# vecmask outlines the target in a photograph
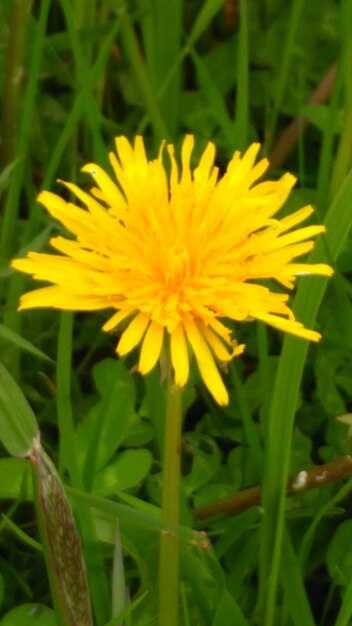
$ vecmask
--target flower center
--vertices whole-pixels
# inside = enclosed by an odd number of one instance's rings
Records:
[[[190,260],[189,253],[185,246],[181,244],[176,244],[168,248],[166,256],[165,277],[166,285],[170,288],[174,289],[179,287],[183,283],[184,279],[188,277],[190,272]]]

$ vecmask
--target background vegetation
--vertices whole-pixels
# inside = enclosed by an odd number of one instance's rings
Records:
[[[57,178],[88,184],[79,167],[92,160],[108,168],[107,152],[117,134],[143,134],[151,157],[164,137],[179,145],[186,132],[196,135],[195,159],[210,138],[216,143],[218,164],[223,168],[234,151],[259,140],[272,163],[271,178],[290,169],[300,181],[284,211],[314,203],[314,222],[326,221],[328,232],[312,256],[333,264],[337,273],[327,286],[324,278],[305,278],[293,298],[298,319],[322,332],[324,339],[317,347],[254,324],[237,325],[234,333],[247,344],[246,355],[230,366],[226,378],[232,399],[229,407],[220,410],[205,391],[195,370],[184,397],[182,527],[178,531],[181,547],[181,613],[184,626],[245,626],[249,624],[292,626],[347,626],[352,620],[352,559],[351,478],[285,498],[287,476],[348,455],[351,449],[352,353],[352,258],[349,231],[352,214],[352,0],[125,0],[40,0],[3,0],[0,4],[1,176],[0,284],[2,323],[0,330],[1,361],[12,375],[0,392],[0,414],[21,411],[18,383],[39,421],[43,445],[67,485],[80,530],[87,567],[96,624],[102,626],[132,603],[130,614],[120,620],[126,626],[155,624],[157,548],[161,525],[159,518],[164,397],[157,370],[145,379],[129,375],[134,359],[117,360],[114,353],[115,339],[100,331],[106,312],[74,315],[48,310],[17,314],[18,297],[30,286],[28,279],[9,270],[9,259],[28,250],[46,250],[49,236],[59,228],[34,201],[40,188],[58,191]],[[0,460],[0,613],[2,626],[54,625],[49,587],[32,499],[28,462],[10,455],[5,441]],[[257,484],[263,484],[263,502],[230,517],[222,513],[200,520],[199,508]],[[116,537],[116,518],[120,523],[123,560]],[[42,608],[29,614],[27,603],[38,603]]]

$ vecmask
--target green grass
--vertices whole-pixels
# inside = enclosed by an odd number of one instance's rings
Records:
[[[85,558],[95,625],[149,626],[157,623],[159,537],[164,534],[178,545],[180,562],[180,626],[348,626],[352,618],[352,547],[342,543],[350,508],[351,480],[333,483],[287,498],[285,491],[288,476],[352,452],[350,427],[334,418],[351,412],[352,393],[351,180],[351,2],[293,0],[287,6],[280,1],[170,0],[90,3],[74,0],[35,3],[3,1],[0,7],[0,94],[2,117],[0,252],[1,261],[0,390],[0,508],[4,516],[0,526],[0,626],[26,626],[55,618],[45,559],[51,550],[39,534],[30,481],[30,462],[24,459],[39,425],[43,447],[56,466],[75,515]],[[310,126],[300,134],[289,158],[271,178],[287,170],[301,177],[283,213],[313,202],[316,222],[325,223],[327,233],[319,238],[310,260],[334,265],[334,278],[302,277],[291,301],[297,319],[324,335],[319,346],[276,332],[260,324],[237,324],[233,334],[247,346],[246,353],[229,366],[225,379],[232,400],[227,408],[215,406],[193,366],[183,400],[183,441],[181,453],[180,524],[163,521],[161,512],[166,396],[157,368],[145,379],[132,374],[135,356],[117,360],[115,353],[117,337],[100,332],[107,313],[60,313],[48,309],[17,313],[19,296],[32,287],[29,279],[9,269],[9,260],[30,250],[47,251],[49,237],[59,229],[35,201],[41,188],[64,193],[55,180],[73,180],[87,190],[89,182],[79,169],[88,161],[110,168],[107,156],[116,135],[143,134],[149,157],[154,157],[163,138],[179,147],[186,132],[196,135],[195,161],[209,139],[217,145],[217,164],[222,172],[235,150],[244,150],[253,140],[263,143],[263,154],[273,148],[288,124],[298,114],[333,62],[338,67],[330,99],[310,108]],[[231,518],[220,515],[195,523],[191,511],[256,484],[263,486],[262,503]],[[46,608],[27,620],[23,606],[34,602]]]

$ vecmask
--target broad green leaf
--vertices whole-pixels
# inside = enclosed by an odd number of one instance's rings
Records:
[[[21,390],[14,379],[4,366],[0,362],[0,439],[9,454],[16,456],[26,456],[32,445],[33,440],[36,434],[38,426],[33,412]]]
[[[91,507],[96,509],[97,517],[108,521],[106,527],[101,529],[101,534],[108,543],[115,544],[116,522],[118,518],[122,529],[127,528],[134,528],[138,530],[149,531],[156,533],[167,532],[176,536],[188,545],[203,549],[208,547],[208,543],[203,534],[188,527],[174,524],[162,520],[160,515],[155,514],[124,504],[99,496],[72,488],[67,488],[67,493],[76,500],[86,503]]]
[[[214,483],[206,485],[195,492],[193,498],[193,504],[196,509],[203,506],[227,497],[234,493],[234,489],[233,485],[226,482],[221,483]]]
[[[106,359],[97,365],[94,370],[94,380],[102,398],[91,410],[88,416],[79,426],[77,430],[77,442],[80,456],[86,454],[86,463],[92,470],[92,464],[96,470],[102,469],[112,457],[136,420],[135,407],[135,390],[134,381],[121,361],[110,359]]]
[[[124,490],[138,485],[149,472],[152,462],[152,455],[150,451],[146,449],[140,449],[136,450],[126,450],[119,454],[116,460],[114,461],[96,475],[93,485],[94,490],[97,494],[104,495],[111,495]]]
[[[44,605],[31,603],[32,604],[24,604],[17,607],[8,612],[3,618],[0,623],[1,626],[57,626],[57,623],[54,611]]]
[[[27,460],[8,457],[0,459],[0,499],[17,499],[21,496],[22,499],[32,499],[32,483],[29,464]]]

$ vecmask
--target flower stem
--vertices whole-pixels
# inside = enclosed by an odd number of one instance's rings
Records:
[[[164,441],[163,479],[162,494],[162,517],[164,521],[179,524],[180,494],[180,463],[182,416],[182,390],[173,383],[171,374],[169,371],[167,387],[166,412],[166,419]],[[162,532],[160,542],[159,595],[159,626],[178,626],[179,598],[179,541],[176,536]]]

